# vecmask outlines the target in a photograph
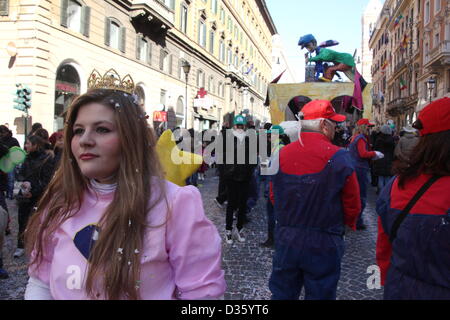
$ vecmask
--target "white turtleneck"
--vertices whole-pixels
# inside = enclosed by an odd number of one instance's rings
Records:
[[[92,189],[101,194],[105,194],[110,193],[116,190],[117,186],[117,183],[109,184],[102,184],[98,182],[94,179],[91,179],[90,182]]]

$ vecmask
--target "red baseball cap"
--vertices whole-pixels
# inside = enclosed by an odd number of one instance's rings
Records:
[[[418,120],[414,123],[413,127],[419,130],[421,136],[450,130],[450,97],[445,97],[434,101],[428,105],[419,113]]]
[[[365,118],[363,118],[361,119],[357,122],[358,127],[360,125],[374,126],[376,124],[370,123],[369,119]]]
[[[318,119],[322,118],[331,120],[337,122],[344,122],[346,119],[346,115],[337,114],[330,101],[326,100],[313,100],[308,103],[303,107],[301,111],[303,114],[303,120],[311,120]]]

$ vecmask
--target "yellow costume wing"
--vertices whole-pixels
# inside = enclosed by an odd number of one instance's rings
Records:
[[[160,137],[157,143],[156,148],[157,153],[165,174],[165,179],[180,186],[186,186],[186,179],[196,172],[202,164],[203,160],[202,156],[188,152],[180,150],[177,146],[171,130],[166,130]]]

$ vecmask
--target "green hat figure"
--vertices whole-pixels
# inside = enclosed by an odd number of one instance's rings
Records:
[[[233,124],[236,125],[246,125],[247,123],[247,122],[244,116],[240,115],[238,115],[234,117]]]
[[[273,125],[270,129],[265,132],[268,134],[275,133],[279,133],[277,134],[281,135],[285,134],[284,129],[279,125]]]

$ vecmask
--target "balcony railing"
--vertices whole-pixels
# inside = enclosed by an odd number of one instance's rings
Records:
[[[407,98],[397,98],[387,103],[387,110],[397,108],[405,105],[406,103]]]
[[[450,40],[446,40],[442,42],[437,46],[430,51],[429,56],[430,56],[430,60],[433,60],[437,58],[441,58],[441,56],[448,55],[450,56]]]

